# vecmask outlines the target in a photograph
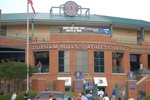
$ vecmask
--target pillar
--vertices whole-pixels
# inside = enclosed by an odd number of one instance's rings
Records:
[[[146,80],[146,86],[145,84],[146,94],[150,94],[150,86],[149,88],[150,84],[150,80]]]
[[[53,83],[54,83],[56,87],[56,91],[65,91],[65,80],[54,80]]]
[[[39,91],[44,91],[46,86],[45,85],[45,79],[43,78],[36,78],[38,79],[33,79],[32,82],[32,90],[38,91],[41,92]]]
[[[109,28],[110,32],[109,30],[110,38],[112,38],[113,30],[113,26],[114,25],[110,24],[110,30]]]
[[[111,74],[112,72],[112,51],[105,51],[104,54],[104,58],[105,70],[106,75],[107,74]],[[109,62],[111,63],[108,63]]]
[[[146,68],[147,70],[148,66],[148,54],[141,54],[140,59],[140,63],[144,64],[143,65],[143,68]]]
[[[74,92],[77,94],[83,92],[83,80],[74,80],[73,83]]]
[[[142,26],[141,31],[142,41],[146,40],[145,39],[144,32],[144,28]]]
[[[127,82],[127,95],[129,99],[130,96],[136,100],[137,100],[137,84],[136,86],[137,80],[127,80],[126,84]]]

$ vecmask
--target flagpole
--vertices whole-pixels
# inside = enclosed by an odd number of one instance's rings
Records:
[[[27,33],[26,37],[27,41],[26,39],[27,44],[26,42],[27,46],[26,51],[26,55],[27,69],[27,92],[29,89],[29,7],[28,0],[27,1]]]

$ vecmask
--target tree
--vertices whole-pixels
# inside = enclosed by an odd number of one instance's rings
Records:
[[[13,84],[15,90],[13,91],[18,91],[21,83],[22,82],[27,78],[27,67],[26,63],[23,63],[19,61],[17,62],[8,60],[6,61],[2,60],[1,62],[2,62],[0,65],[0,79],[4,79],[6,80],[11,84]],[[35,70],[34,67],[30,66],[29,67],[29,77],[32,76]]]

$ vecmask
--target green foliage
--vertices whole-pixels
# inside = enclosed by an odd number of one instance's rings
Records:
[[[12,95],[11,93],[8,94],[0,95],[0,100],[10,100]],[[22,93],[18,93],[17,96],[16,100],[24,100],[24,96],[25,92],[20,92]],[[39,93],[36,91],[30,91],[29,93],[30,99],[36,98],[34,97]]]
[[[144,100],[150,100],[150,94],[147,94],[144,98]]]
[[[7,94],[0,95],[0,100],[10,100],[12,95],[11,93]]]
[[[14,88],[18,90],[13,90],[15,91],[19,90],[20,83],[26,79],[27,75],[27,66],[26,64],[19,61],[17,62],[8,60],[6,61],[2,60],[0,66],[0,79],[4,79],[8,81],[9,82],[13,82],[13,85],[14,83],[16,87]],[[29,66],[29,76],[32,76],[34,72],[35,68],[34,70],[34,67]]]
[[[39,93],[36,91],[29,91],[29,93],[30,99],[36,98],[34,97]],[[18,94],[17,93],[17,97],[16,100],[23,100],[25,92],[26,91],[22,92]]]
[[[77,97],[77,94],[73,92],[67,91],[64,92],[64,93],[72,95],[76,97]]]

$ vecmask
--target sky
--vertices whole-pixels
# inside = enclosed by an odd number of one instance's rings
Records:
[[[79,5],[83,7],[81,8],[90,8],[90,14],[94,14],[110,16],[125,18],[136,19],[140,20],[149,21],[150,23],[150,0],[71,0],[77,3]],[[2,14],[7,13],[26,13],[27,11],[27,0],[0,0],[0,9],[2,10]],[[33,2],[33,6],[36,12],[50,13],[49,12],[51,7],[58,7],[63,4],[64,4],[68,1],[71,1],[69,0],[32,0]],[[32,9],[30,5],[29,6],[29,12],[32,12]]]

